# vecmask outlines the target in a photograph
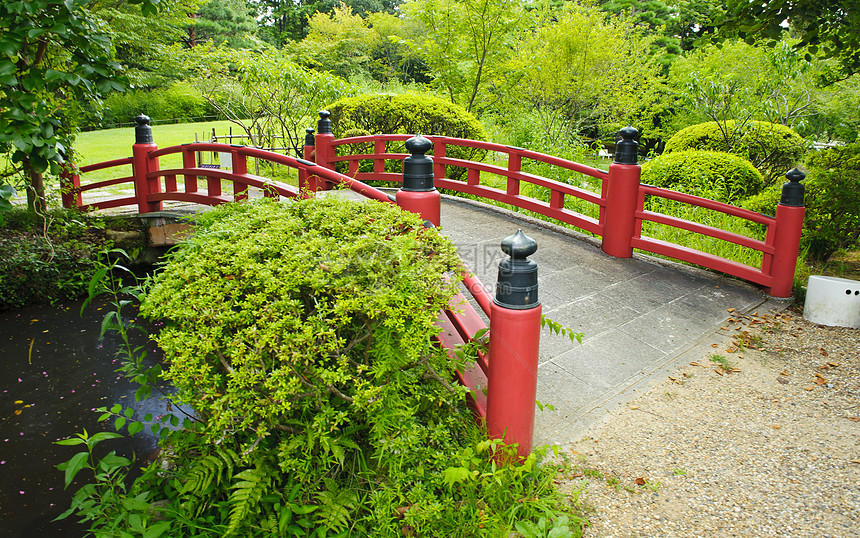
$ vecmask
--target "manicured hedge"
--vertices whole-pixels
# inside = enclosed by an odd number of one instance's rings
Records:
[[[480,122],[471,114],[461,107],[428,94],[409,93],[396,95],[363,95],[341,99],[327,107],[330,112],[334,136],[338,138],[371,134],[412,134],[435,135],[486,141],[487,134]],[[477,161],[482,161],[487,151],[448,145],[446,152],[447,157]],[[389,143],[386,151],[392,153],[406,153],[404,143]],[[451,178],[459,178],[465,174],[465,169],[450,167],[448,173]],[[400,163],[389,163],[387,171],[401,171]],[[354,152],[353,148],[345,147],[340,152]]]
[[[728,152],[749,160],[763,175],[767,183],[778,182],[780,177],[803,160],[807,150],[807,144],[797,133],[785,126],[768,122],[752,121],[742,124],[732,120],[725,122],[709,122],[691,126],[681,130],[666,142],[664,153],[691,150],[703,150]]]
[[[745,159],[728,153],[712,151],[696,151],[688,150],[665,154],[642,164],[642,182],[648,184],[727,202],[736,202],[759,192],[764,186],[762,175]]]

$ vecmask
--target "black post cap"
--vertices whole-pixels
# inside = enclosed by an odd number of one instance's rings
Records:
[[[806,174],[797,168],[792,169],[784,175],[789,181],[783,185],[781,194],[780,205],[794,207],[805,207],[804,197],[805,193],[805,186],[799,182],[806,178]]]
[[[405,144],[406,148],[411,155],[405,158],[403,164],[403,183],[402,190],[414,192],[426,192],[435,190],[434,182],[433,161],[431,157],[424,154],[432,149],[433,143],[427,138],[419,134],[407,140]]]
[[[140,113],[135,119],[137,125],[135,128],[135,144],[150,144],[154,142],[150,122],[150,117]]]
[[[326,110],[322,110],[318,112],[319,118],[317,126],[317,132],[320,134],[332,134],[332,123],[330,119],[331,113]]]
[[[314,146],[315,144],[314,129],[312,128],[306,128],[305,130],[306,134],[304,142],[305,147],[306,146]]]
[[[502,260],[499,264],[495,303],[505,308],[519,310],[532,308],[539,305],[537,263],[526,258],[537,251],[537,243],[531,238],[526,235],[519,229],[516,233],[504,239],[501,244],[501,250],[511,257]]]
[[[638,138],[639,134],[638,130],[631,126],[627,126],[619,130],[616,136],[616,145],[614,162],[618,164],[638,164]]]

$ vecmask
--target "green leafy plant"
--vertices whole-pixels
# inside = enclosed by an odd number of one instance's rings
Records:
[[[840,249],[854,249],[860,246],[860,142],[841,147],[837,147],[810,155],[807,161],[809,172],[805,182],[806,190],[806,210],[804,244],[808,245],[808,254],[812,259],[824,261]]]
[[[164,520],[167,535],[226,536],[362,536],[443,535],[498,536],[542,517],[578,536],[584,524],[577,508],[577,495],[560,495],[552,481],[558,469],[545,461],[548,449],[543,446],[518,464],[513,447],[487,438],[466,405],[466,389],[452,383],[454,369],[470,356],[453,361],[434,342],[436,314],[456,292],[456,279],[442,279],[444,273],[460,274],[460,263],[451,244],[434,230],[424,230],[418,217],[390,206],[329,198],[280,204],[269,201],[218,208],[202,217],[195,235],[176,252],[143,298],[142,311],[164,325],[156,337],[169,359],[160,376],[174,383],[176,404],[193,403],[197,421],[169,414],[158,424],[148,416],[139,421],[119,404],[103,410],[100,418],[135,433],[150,421],[161,436],[162,454],[130,485],[115,486],[117,502],[128,503],[137,498],[151,506],[141,524]],[[116,512],[112,498],[98,499],[106,489],[97,483],[73,512],[87,519],[97,534],[134,514]],[[118,330],[121,314],[108,314],[105,328]],[[126,357],[124,367],[136,371],[146,366]],[[153,385],[154,377],[139,372],[134,380]]]
[[[669,153],[688,150],[702,150],[728,152],[749,160],[761,173],[768,185],[799,163],[807,151],[807,143],[789,127],[773,123],[757,121],[751,121],[743,123],[730,120],[724,122],[707,122],[691,126],[679,131],[667,141],[664,152]]]
[[[407,93],[396,95],[361,95],[342,99],[328,106],[331,113],[332,129],[336,137],[343,138],[348,131],[354,134],[415,134],[444,136],[476,140],[487,140],[487,135],[481,123],[471,114],[461,107],[428,94]],[[486,154],[485,150],[455,146],[447,146],[446,157],[476,161],[481,161]],[[386,149],[386,153],[408,153],[402,142],[389,142]],[[386,171],[398,172],[403,169],[400,162],[390,162],[386,164]],[[456,179],[465,175],[465,169],[450,167],[449,174]],[[353,151],[347,146],[340,151]],[[369,161],[366,165],[373,167]]]
[[[724,152],[713,151],[687,150],[666,153],[642,164],[641,182],[643,183],[727,202],[740,200],[757,193],[764,187],[764,181],[761,174],[744,158]]]

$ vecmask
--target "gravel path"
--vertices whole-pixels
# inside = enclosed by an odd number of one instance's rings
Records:
[[[831,537],[860,536],[860,330],[819,326],[803,320],[799,314],[787,311],[771,315],[737,316],[715,336],[714,350],[685,366],[641,396],[614,411],[606,421],[592,428],[582,439],[567,449],[573,463],[568,485],[585,488],[581,499],[593,508],[585,537],[617,537],[650,536],[671,537],[754,536]]]

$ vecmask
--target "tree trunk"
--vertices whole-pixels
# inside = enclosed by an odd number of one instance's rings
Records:
[[[45,194],[45,187],[43,174],[34,170],[28,157],[24,157],[22,161],[23,169],[25,175],[28,181],[27,190],[28,210],[38,213],[45,213],[47,209],[47,204]]]

